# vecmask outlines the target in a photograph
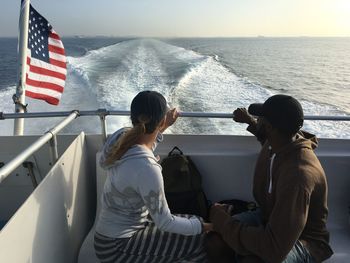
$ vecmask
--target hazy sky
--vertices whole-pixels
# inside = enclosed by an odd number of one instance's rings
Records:
[[[255,36],[259,35],[270,36],[350,36],[350,0],[31,0],[33,5],[42,15],[48,19],[55,29],[61,36],[78,35],[105,35],[124,36],[128,35],[147,36],[167,36],[206,37]],[[19,8],[20,0],[0,0],[0,37],[17,35]]]

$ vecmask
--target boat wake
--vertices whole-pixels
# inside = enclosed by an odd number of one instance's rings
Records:
[[[275,93],[271,90],[236,75],[226,66],[220,63],[218,56],[208,56],[154,39],[135,39],[89,51],[81,57],[68,57],[68,75],[65,89],[60,105],[56,107],[49,106],[44,102],[28,99],[29,111],[55,111],[76,109],[81,110],[88,110],[102,108],[118,110],[128,110],[132,99],[139,91],[147,89],[159,91],[166,97],[170,105],[186,112],[231,112],[238,107],[245,107],[251,103],[264,100]],[[181,118],[169,132],[204,134],[247,134],[243,125],[237,124],[228,119],[218,120],[213,119]],[[343,123],[319,122],[306,122],[306,128],[322,137],[340,136],[344,138],[350,137],[349,124]],[[333,106],[321,105],[306,101],[301,101],[307,114],[337,115],[344,114]],[[97,116],[95,121],[90,118],[88,122],[82,119],[74,122],[65,132],[77,132],[82,129],[89,133],[100,132]],[[31,120],[25,132],[30,134],[43,132],[57,122],[57,119],[49,120]],[[1,98],[7,112],[13,112],[13,105],[10,99],[16,88],[12,87],[1,91]],[[123,125],[130,125],[128,117],[108,117],[109,133]],[[12,128],[7,125],[5,129],[6,134],[12,134]]]

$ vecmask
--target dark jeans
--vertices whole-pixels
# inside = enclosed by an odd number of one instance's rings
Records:
[[[282,263],[315,263],[314,259],[300,241],[297,241],[285,259]],[[258,208],[256,211],[250,211],[241,213],[233,216],[236,219],[247,224],[254,226],[262,225],[263,224],[261,216],[261,212]],[[237,257],[237,261],[240,262],[244,262],[243,258]]]

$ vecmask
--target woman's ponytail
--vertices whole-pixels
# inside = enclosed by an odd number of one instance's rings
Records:
[[[138,123],[138,124],[126,131],[122,136],[112,147],[105,161],[105,165],[110,165],[121,158],[128,150],[130,148],[134,145],[138,143],[137,142],[141,135],[145,134],[145,124],[143,123]]]

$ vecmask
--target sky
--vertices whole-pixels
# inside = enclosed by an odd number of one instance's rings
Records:
[[[350,37],[350,0],[31,0],[32,4],[53,26],[58,33],[63,36],[71,36],[75,35],[94,36],[98,35],[111,36],[171,37],[244,37],[267,36],[274,37],[317,36],[324,37],[343,36]],[[17,36],[20,0],[0,0],[0,37]]]

